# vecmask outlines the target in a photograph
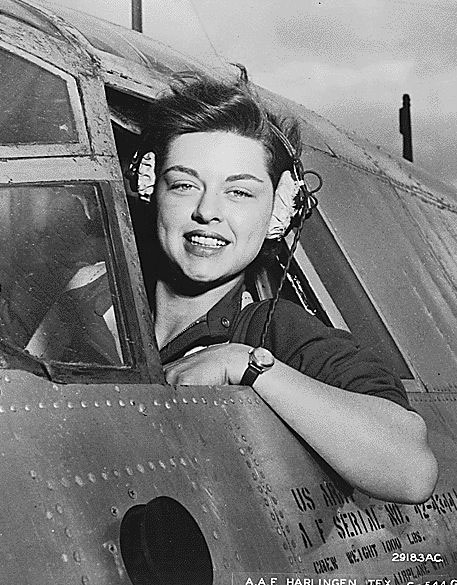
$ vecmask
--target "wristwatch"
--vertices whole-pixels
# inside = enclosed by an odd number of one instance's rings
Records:
[[[248,366],[244,373],[240,382],[240,385],[252,386],[259,375],[270,369],[275,364],[275,359],[272,353],[268,350],[262,347],[258,347],[250,350],[249,353],[249,359]]]

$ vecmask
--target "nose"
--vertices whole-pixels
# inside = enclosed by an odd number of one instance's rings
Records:
[[[219,193],[215,190],[205,189],[201,195],[192,214],[192,219],[200,223],[220,222],[222,218],[221,199]]]

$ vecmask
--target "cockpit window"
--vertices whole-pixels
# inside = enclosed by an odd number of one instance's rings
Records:
[[[70,363],[123,366],[124,360],[119,339],[118,320],[115,312],[108,269],[108,252],[97,195],[97,186],[82,184],[62,184],[58,185],[31,185],[0,188],[0,339],[43,360]]]
[[[64,78],[42,67],[19,56],[0,49],[0,144],[4,145],[15,144],[52,144],[73,143],[78,141],[78,137],[75,120],[72,111],[67,84]]]
[[[404,379],[412,379],[413,376],[405,360],[357,277],[318,211],[316,211],[307,222],[300,241],[307,256],[351,331],[361,343],[370,349],[392,367],[393,371],[400,377]]]

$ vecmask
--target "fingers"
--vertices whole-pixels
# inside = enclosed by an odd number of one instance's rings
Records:
[[[195,385],[202,384],[201,375],[192,365],[183,361],[176,361],[164,367],[165,378],[168,384],[177,385]]]
[[[221,385],[229,383],[227,376],[226,367],[228,358],[227,353],[227,345],[218,344],[220,345],[205,348],[183,357],[175,361],[164,366],[164,372],[167,383],[177,385]]]
[[[216,369],[210,367],[206,364],[198,362],[190,362],[186,360],[179,363],[177,362],[170,364],[164,369],[165,378],[168,384],[179,385],[212,385],[223,384],[224,382],[223,372],[220,372]]]
[[[185,356],[163,366],[163,369],[166,381],[170,384],[181,384],[180,377],[182,373],[186,368],[186,364],[187,358]]]
[[[188,377],[185,376],[173,369],[169,369],[171,370],[165,371],[165,378],[167,383],[171,385],[190,385],[190,381],[188,381]]]
[[[176,365],[174,368],[172,363],[168,366],[164,366],[164,373],[166,381],[169,384],[179,384],[179,376],[177,371],[176,370]]]

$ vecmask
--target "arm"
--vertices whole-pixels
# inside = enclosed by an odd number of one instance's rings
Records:
[[[258,377],[254,385],[256,392],[317,452],[347,481],[362,491],[380,499],[409,503],[424,502],[432,493],[437,477],[437,463],[428,446],[425,423],[419,415],[383,398],[355,393],[331,386],[303,374],[280,362],[276,362],[272,369]]]
[[[419,415],[383,398],[350,392],[318,381],[277,360],[272,369],[260,375],[254,384],[254,389],[271,407],[284,420],[347,481],[362,491],[381,499],[406,503],[424,502],[431,494],[437,479],[437,463],[427,444],[425,424]],[[250,347],[243,344],[234,343],[227,345],[215,345],[165,366],[165,373],[167,382],[177,384],[238,384],[247,366]]]

